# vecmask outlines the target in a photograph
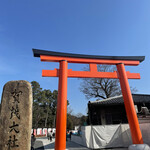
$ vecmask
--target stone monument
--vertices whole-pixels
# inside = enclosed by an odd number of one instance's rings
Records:
[[[20,81],[11,81],[5,84],[3,91],[1,103],[0,122],[0,150],[30,150],[31,148],[31,138],[32,118],[32,90],[31,85],[29,82],[22,80],[18,80]]]

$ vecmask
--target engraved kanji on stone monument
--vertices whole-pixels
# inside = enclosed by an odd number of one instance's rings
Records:
[[[19,147],[20,146],[15,143],[19,140],[15,138],[17,137],[14,135],[13,134],[13,139],[10,135],[7,145],[8,145],[8,148],[6,149],[11,150],[11,148]]]
[[[19,119],[20,119],[19,108],[17,104],[16,105],[11,107],[12,108],[8,107],[10,111],[11,115],[10,114],[10,119],[14,118],[12,117],[15,116]]]
[[[17,92],[16,88],[15,91],[11,93],[13,97],[14,101],[13,100],[12,104],[13,105],[11,109],[8,105],[8,107],[11,112],[10,119],[14,119],[13,116],[14,115],[20,120],[19,108],[18,103],[20,103],[19,100],[19,96],[20,92],[22,95],[22,91]],[[16,124],[14,120],[13,122],[13,125],[9,127],[10,129],[9,133],[7,134],[10,134],[13,130],[15,131],[13,136],[14,137],[13,141],[11,136],[9,136],[9,139],[7,143],[8,147],[8,150],[10,150],[12,148],[18,147],[20,146],[16,144],[16,141],[18,141],[17,136],[19,136],[15,134],[19,133],[19,130],[16,130],[15,127],[18,127],[19,129],[19,124]]]
[[[22,91],[19,91],[17,92],[16,88],[15,91],[11,93],[14,99],[14,102],[12,103],[18,102],[19,104],[19,95],[22,94]]]
[[[16,124],[13,120],[13,125],[9,127],[10,129],[9,133],[10,132],[14,131],[13,130],[17,133],[20,133],[18,132],[20,131],[15,128],[19,126],[19,124]]]
[[[32,89],[30,83],[26,81],[20,80],[22,81],[11,81],[5,84],[3,91],[1,107],[0,122],[0,150],[30,150],[31,144],[31,137],[32,117]]]

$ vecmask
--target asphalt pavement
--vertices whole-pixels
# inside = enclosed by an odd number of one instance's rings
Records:
[[[54,150],[55,146],[55,139],[54,139],[50,142],[51,141],[46,138],[48,137],[44,137],[40,138],[37,138],[34,146],[35,150]],[[73,142],[69,140],[67,141],[66,142],[66,150],[91,150],[88,148]],[[103,150],[128,150],[128,148],[115,148],[113,149],[100,149]]]
[[[43,137],[41,138],[37,138],[34,146],[35,150],[54,150],[55,146],[55,139],[52,140],[52,142],[49,142],[51,141],[46,138],[48,137]],[[89,150],[89,149],[85,147],[75,143],[71,141],[66,141],[66,149],[69,150]]]

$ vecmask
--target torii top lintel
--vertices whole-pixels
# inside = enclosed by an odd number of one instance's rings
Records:
[[[66,53],[50,51],[35,49],[33,49],[34,57],[40,57],[42,62],[43,61],[58,62],[62,60],[65,60],[70,63],[86,63],[105,64],[115,65],[121,63],[123,63],[125,65],[131,65],[135,66],[137,65],[145,59],[145,56],[106,56],[92,55],[74,54],[70,53]]]
[[[73,54],[67,53],[63,53],[51,51],[47,51],[43,50],[33,49],[34,56],[36,57],[40,57],[41,59],[41,61],[56,62],[60,62],[64,60],[65,60],[69,63],[80,63],[89,64],[90,70],[91,71],[72,71],[72,69],[68,69],[68,77],[73,78],[115,78],[113,79],[119,78],[119,77],[116,71],[112,72],[99,72],[97,69],[97,64],[103,64],[112,65],[116,65],[121,63],[125,65],[129,65],[134,66],[139,65],[139,63],[143,61],[146,58],[143,56],[105,56],[89,55]],[[42,76],[45,77],[59,77],[59,69],[56,69],[52,70],[42,70]],[[140,74],[138,73],[134,73],[126,72],[128,80],[129,79],[140,79]]]

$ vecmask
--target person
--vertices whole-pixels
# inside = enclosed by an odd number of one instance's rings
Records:
[[[50,140],[50,132],[48,132],[47,135],[48,140]]]
[[[72,131],[70,131],[70,141],[71,139]]]
[[[53,130],[49,131],[47,135],[48,139],[48,140],[52,141],[53,133],[52,131]]]
[[[55,132],[53,132],[53,138],[55,138]]]
[[[66,136],[66,141],[68,141],[69,131],[67,129]]]
[[[34,150],[34,146],[36,139],[34,134],[32,132],[31,139],[31,150]]]
[[[50,134],[50,141],[52,141],[53,133],[51,129]]]

